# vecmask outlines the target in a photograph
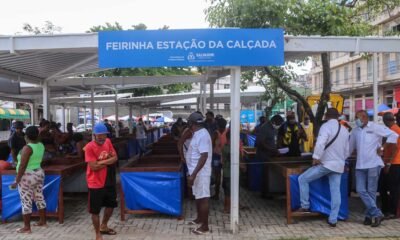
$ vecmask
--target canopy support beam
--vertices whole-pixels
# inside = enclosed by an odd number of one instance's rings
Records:
[[[49,120],[50,115],[49,112],[49,98],[50,90],[48,86],[47,82],[43,82],[43,91],[42,89],[43,95],[43,118],[47,120]]]
[[[232,189],[231,194],[231,216],[230,214],[231,229],[234,234],[238,232],[239,216],[239,153],[240,145],[239,147],[240,135],[240,91],[241,67],[232,67],[231,71],[231,123],[230,127],[231,131],[231,185]]]
[[[115,89],[115,135],[118,139],[119,135],[119,121],[118,104],[118,89]]]
[[[378,55],[379,54],[375,53],[373,55],[373,96],[374,110],[373,119],[375,123],[378,122],[378,100],[379,96],[378,91],[378,83],[379,79],[378,72]]]

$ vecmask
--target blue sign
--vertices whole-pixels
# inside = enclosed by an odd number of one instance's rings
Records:
[[[282,29],[198,29],[196,30],[144,30],[122,31],[109,31],[99,32],[98,37],[98,48],[99,64],[100,68],[156,67],[202,66],[273,66],[284,65],[284,35]]]
[[[263,112],[261,110],[257,110],[256,115],[257,113],[257,117],[254,116],[254,110],[241,110],[240,115],[241,123],[255,123],[259,120],[257,119],[262,116]]]

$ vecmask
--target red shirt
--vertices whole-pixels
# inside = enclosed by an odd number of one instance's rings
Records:
[[[116,155],[116,152],[110,140],[108,137],[103,145],[99,145],[94,141],[92,141],[86,145],[85,150],[85,161],[90,162],[104,160],[110,157],[110,155]],[[105,184],[107,176],[107,167],[101,169],[97,171],[92,170],[88,164],[87,167],[87,172],[86,170],[88,188],[93,188],[95,189],[99,188],[103,188]]]

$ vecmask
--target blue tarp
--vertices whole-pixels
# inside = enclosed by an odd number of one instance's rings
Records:
[[[170,215],[178,216],[182,214],[182,172],[121,172],[121,181],[125,199],[126,207],[131,210],[151,210]]]
[[[2,219],[7,220],[14,216],[20,215],[22,214],[21,210],[21,204],[19,195],[18,190],[10,190],[9,187],[15,180],[15,175],[2,175]],[[52,212],[56,212],[58,207],[58,197],[60,185],[60,175],[45,175],[44,194],[47,207],[45,211]],[[36,209],[36,207],[33,208]]]
[[[310,210],[313,212],[318,212],[325,215],[329,215],[330,211],[330,198],[331,198],[330,194],[329,181],[328,177],[324,177],[314,181],[310,183]],[[339,212],[338,219],[342,220],[346,220],[349,216],[348,203],[348,173],[343,173],[341,181],[341,204]],[[300,208],[300,196],[298,178],[299,175],[291,175],[290,178],[291,204],[292,211],[293,210]]]

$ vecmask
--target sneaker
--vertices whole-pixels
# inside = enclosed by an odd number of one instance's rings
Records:
[[[372,223],[372,219],[368,217],[365,217],[363,224],[366,225],[371,225]]]
[[[302,213],[306,213],[310,212],[310,210],[305,208],[300,208],[296,210],[293,212]]]
[[[384,217],[382,216],[378,216],[380,217],[376,217],[375,216],[374,221],[371,225],[371,227],[377,227],[381,225],[381,223],[384,219]]]
[[[328,221],[330,220],[328,218],[326,221],[329,226],[333,228],[336,227],[336,223],[332,223]]]

